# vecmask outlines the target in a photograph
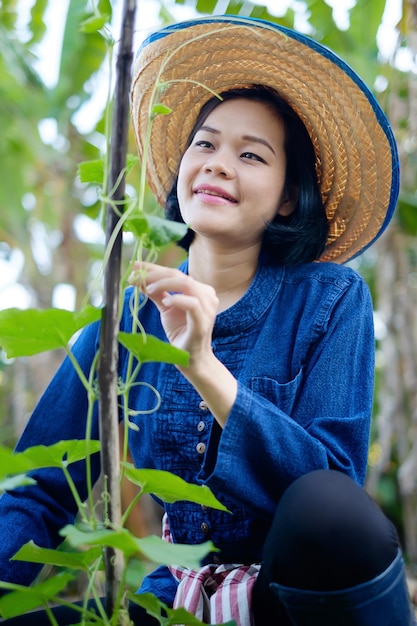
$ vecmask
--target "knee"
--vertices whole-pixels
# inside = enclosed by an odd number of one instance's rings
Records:
[[[338,471],[330,470],[317,470],[300,477],[285,492],[278,505],[275,518],[279,531],[296,541],[308,542],[323,541],[326,545],[333,539],[343,541],[367,540],[381,542],[395,543],[394,557],[398,548],[398,540],[394,527],[370,496],[348,476]]]
[[[357,571],[362,571],[364,581],[381,572],[392,562],[398,551],[398,540],[395,528],[365,491],[346,475],[334,470],[318,470],[303,476],[294,482],[286,491],[279,502],[271,529],[265,544],[264,554],[270,568],[279,576],[293,572],[298,576],[301,571],[307,576],[319,569],[327,572],[326,578],[338,574],[341,568],[355,576]]]

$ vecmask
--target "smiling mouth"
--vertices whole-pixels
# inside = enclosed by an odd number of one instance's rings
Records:
[[[238,201],[234,198],[226,194],[209,189],[199,189],[194,192],[196,194],[202,194],[222,198],[230,202],[236,203]]]

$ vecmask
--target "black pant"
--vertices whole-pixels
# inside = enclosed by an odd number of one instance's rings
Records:
[[[282,626],[292,626],[283,606],[268,588],[271,581],[290,587],[314,590],[333,590],[351,587],[373,579],[384,571],[396,556],[399,544],[397,534],[394,527],[369,496],[350,479],[338,471],[318,470],[300,478],[289,487],[279,502],[273,523],[266,539],[261,570],[254,587],[253,608],[256,626],[269,626],[276,623]],[[44,612],[37,612],[32,614],[6,621],[3,625],[16,626],[51,626]],[[132,618],[137,626],[155,626],[157,622],[136,605],[131,612]],[[77,613],[61,607],[53,611],[60,626],[76,623]]]
[[[397,555],[399,544],[395,528],[371,498],[347,476],[339,472],[326,470],[319,470],[301,477],[288,488],[279,502],[273,522],[264,546],[262,567],[253,591],[253,609],[256,626],[268,626],[273,623],[285,626],[292,625],[284,609],[268,587],[272,581],[288,587],[318,591],[337,590],[352,587],[372,579],[384,572]]]

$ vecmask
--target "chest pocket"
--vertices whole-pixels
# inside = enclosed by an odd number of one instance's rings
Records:
[[[253,392],[262,396],[288,415],[292,413],[298,392],[302,384],[303,378],[303,370],[301,369],[291,381],[284,383],[280,383],[274,379],[267,377],[253,377],[250,383],[250,387]]]

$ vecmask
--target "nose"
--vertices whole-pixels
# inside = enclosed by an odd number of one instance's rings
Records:
[[[219,152],[212,153],[206,161],[203,168],[205,172],[220,176],[227,178],[232,178],[234,175],[234,168],[229,157],[223,153]]]

